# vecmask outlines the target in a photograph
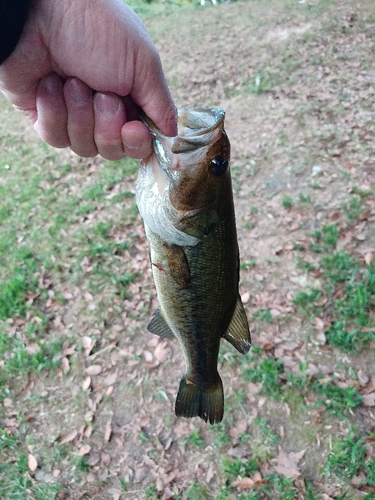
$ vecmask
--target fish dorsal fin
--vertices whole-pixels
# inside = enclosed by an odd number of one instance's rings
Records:
[[[251,341],[249,327],[248,322],[244,308],[240,296],[238,296],[234,312],[231,321],[227,330],[223,337],[235,347],[240,353],[245,354],[248,352],[251,346]]]
[[[174,338],[175,336],[165,320],[163,316],[160,307],[151,321],[147,327],[148,331],[161,337],[162,338]]]

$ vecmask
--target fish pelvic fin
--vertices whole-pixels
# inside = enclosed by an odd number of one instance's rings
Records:
[[[242,301],[240,295],[238,296],[234,312],[231,321],[227,330],[223,337],[235,347],[240,353],[245,354],[248,352],[251,346],[251,341],[249,327],[248,322]]]
[[[221,422],[224,412],[224,398],[222,382],[220,376],[217,374],[217,381],[211,386],[207,388],[203,388],[193,383],[185,377],[181,379],[178,393],[175,405],[175,412],[176,416],[181,416],[189,418],[198,416],[206,422],[209,421],[210,424]]]
[[[146,328],[152,333],[157,335],[162,338],[174,338],[175,336],[163,316],[160,307],[159,307],[153,318]]]

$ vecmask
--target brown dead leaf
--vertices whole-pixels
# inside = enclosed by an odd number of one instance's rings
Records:
[[[215,470],[212,463],[210,466],[207,472],[206,477],[206,482],[209,483],[210,483],[213,478],[215,474]]]
[[[29,470],[33,472],[37,469],[38,465],[36,458],[31,454],[29,452],[28,459],[28,464]]]
[[[367,252],[364,257],[364,260],[367,265],[370,265],[374,258],[374,256],[372,252]]]
[[[368,407],[372,407],[375,406],[375,392],[373,392],[369,394],[365,394],[362,401],[364,406]]]
[[[317,328],[319,330],[324,330],[325,325],[323,320],[321,318],[317,317],[315,317],[313,321],[314,323],[315,328]]]
[[[244,477],[236,480],[232,483],[232,487],[235,487],[241,489],[250,489],[254,487],[255,483],[255,481],[249,477]]]
[[[64,373],[68,372],[70,369],[70,364],[68,359],[66,356],[62,358],[61,362],[62,368]]]
[[[279,448],[279,453],[277,457],[270,462],[277,462],[274,466],[275,471],[279,474],[285,477],[295,479],[301,475],[298,466],[299,461],[302,459],[305,453],[305,450],[301,450],[300,452],[292,452],[288,454],[283,450]]]
[[[83,456],[89,454],[91,450],[91,446],[87,444],[81,447],[78,452],[78,455],[82,457]]]
[[[88,357],[90,353],[94,346],[95,342],[91,337],[85,336],[82,339],[82,344],[84,349],[85,355],[85,357]]]
[[[105,442],[109,442],[112,432],[112,420],[109,420],[106,425],[105,429],[104,440]]]
[[[375,376],[372,376],[368,381],[367,379],[367,384],[365,388],[360,392],[363,394],[369,394],[375,392]]]
[[[89,375],[88,378],[87,376],[82,384],[82,389],[84,390],[88,390],[90,388],[91,384],[91,378]]]
[[[87,374],[92,376],[93,375],[99,375],[102,371],[102,366],[97,364],[95,365],[91,365],[87,367],[85,371],[86,371]]]
[[[108,386],[113,386],[117,380],[118,372],[117,374],[117,371],[112,373],[108,374],[104,380],[104,384]]]
[[[162,363],[167,360],[170,354],[170,350],[168,346],[167,342],[160,342],[156,347],[154,353],[155,358],[161,363]]]
[[[60,444],[64,444],[72,441],[77,437],[78,433],[79,432],[75,429],[74,429],[60,436]]]
[[[25,349],[28,354],[33,355],[41,351],[41,346],[34,342],[30,342],[25,348]]]

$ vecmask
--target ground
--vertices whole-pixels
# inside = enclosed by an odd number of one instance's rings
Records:
[[[143,16],[157,46],[177,106],[216,105],[226,110],[226,129],[232,145],[231,164],[241,260],[240,290],[252,330],[253,350],[244,357],[223,340],[219,366],[224,385],[226,405],[223,423],[215,425],[174,417],[174,402],[184,363],[177,341],[158,339],[145,329],[157,306],[142,223],[133,200],[137,162],[79,158],[67,150],[57,151],[39,142],[28,122],[1,99],[0,218],[1,287],[0,294],[0,497],[12,499],[243,499],[335,499],[375,498],[375,312],[375,147],[375,18],[372,1],[291,1],[271,0],[165,9],[160,7],[157,14]],[[152,5],[140,11],[152,13]]]

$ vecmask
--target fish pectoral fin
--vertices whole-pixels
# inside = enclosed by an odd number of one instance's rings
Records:
[[[206,422],[209,421],[210,424],[221,422],[224,412],[224,399],[222,382],[220,376],[217,374],[217,381],[211,386],[207,388],[200,387],[185,377],[181,379],[178,393],[175,405],[175,412],[176,416],[181,416],[189,418],[198,416]]]
[[[168,262],[170,274],[173,279],[181,288],[186,289],[191,286],[191,277],[189,263],[187,258],[183,247],[175,245],[171,245],[163,244],[166,250],[166,254]]]
[[[251,341],[249,327],[248,322],[242,301],[239,295],[238,296],[234,312],[231,321],[227,330],[223,337],[235,347],[240,353],[245,354],[248,352],[251,346]]]
[[[161,337],[162,338],[173,338],[176,337],[165,320],[163,316],[160,307],[151,321],[147,327],[148,331]]]

